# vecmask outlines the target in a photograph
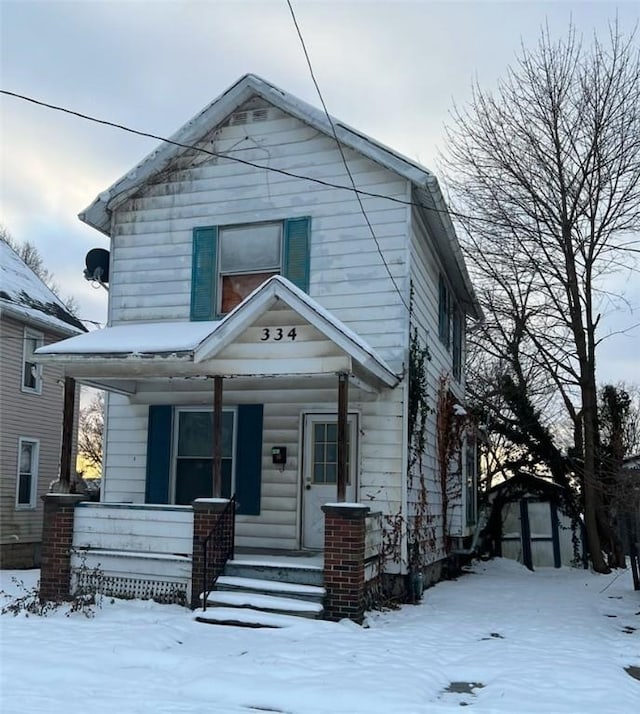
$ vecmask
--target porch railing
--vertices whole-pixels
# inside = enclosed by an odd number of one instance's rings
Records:
[[[236,497],[234,493],[218,517],[213,527],[207,536],[202,541],[203,565],[202,595],[203,599],[202,608],[206,612],[208,595],[214,588],[217,581],[229,559],[233,558],[235,547],[235,527]],[[213,572],[209,573],[209,548],[212,540],[217,543],[213,568]],[[229,525],[225,534],[225,525]]]

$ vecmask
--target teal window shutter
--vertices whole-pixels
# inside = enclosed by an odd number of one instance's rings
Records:
[[[259,404],[238,405],[237,420],[236,488],[236,495],[238,504],[237,513],[248,515],[260,515],[263,429],[263,405]]]
[[[286,219],[284,223],[284,243],[283,266],[283,275],[303,291],[309,293],[310,237],[311,217],[300,217],[302,218]]]
[[[211,320],[216,319],[217,307],[216,303],[217,297],[217,246],[218,230],[216,226],[194,228],[192,246],[192,271],[190,320],[195,321]]]
[[[166,504],[170,502],[169,486],[170,480],[171,445],[172,417],[172,407],[168,405],[153,405],[149,407],[148,420],[147,456],[145,503]]]

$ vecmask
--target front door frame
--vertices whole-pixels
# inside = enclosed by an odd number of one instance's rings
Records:
[[[302,549],[317,550],[324,546],[308,546],[305,541],[305,496],[307,492],[307,486],[308,470],[312,461],[310,450],[312,446],[310,425],[314,423],[334,423],[338,426],[338,415],[335,411],[327,409],[310,409],[301,412],[300,433],[300,521],[300,543]],[[361,415],[358,410],[350,410],[347,414],[347,428],[351,430],[351,438],[349,458],[349,466],[351,482],[346,489],[346,501],[357,501],[359,485],[360,429]],[[328,498],[326,502],[338,502],[338,483],[336,482],[332,497]]]

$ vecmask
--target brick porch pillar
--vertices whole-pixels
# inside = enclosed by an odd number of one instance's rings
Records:
[[[357,504],[327,504],[322,507],[325,517],[324,584],[327,593],[325,601],[325,618],[336,621],[343,618],[348,618],[360,624],[364,616],[365,577],[364,568],[365,540],[365,519],[370,510],[369,507]]]
[[[75,507],[80,501],[85,500],[84,496],[76,494],[47,494],[42,497],[44,505],[40,585],[40,599],[47,601],[60,601],[70,599],[71,552],[73,537]]]
[[[193,542],[191,588],[191,609],[199,609],[202,605],[200,596],[205,587],[210,587],[215,577],[219,576],[228,556],[233,557],[234,530],[235,522],[233,507],[227,508],[231,500],[220,498],[202,499],[191,502],[194,514],[193,529]],[[206,537],[211,533],[214,528],[218,529],[209,541],[207,549],[207,581],[205,584],[205,565],[203,543]],[[221,518],[225,519],[217,526]]]

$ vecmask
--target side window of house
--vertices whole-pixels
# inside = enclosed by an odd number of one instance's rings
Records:
[[[36,349],[43,345],[43,336],[41,333],[25,328],[24,332],[23,345],[22,391],[37,393],[41,393],[42,389],[42,377],[41,366],[35,363],[33,356]]]
[[[16,486],[16,508],[21,509],[31,509],[36,507],[39,451],[39,444],[37,440],[25,438],[20,438],[18,450],[18,468]]]
[[[471,442],[467,442],[466,449],[466,522],[467,526],[472,526],[476,524],[477,516],[477,453],[475,444]]]
[[[440,341],[448,348],[450,347],[451,337],[451,326],[450,322],[451,306],[451,299],[449,290],[441,274],[439,278],[438,332]]]
[[[452,322],[452,368],[454,379],[461,382],[462,376],[462,360],[463,346],[464,324],[464,317],[461,311],[457,308],[453,309]]]
[[[191,320],[215,320],[233,310],[242,300],[273,275],[281,274],[302,290],[308,292],[309,268],[310,218],[304,217],[272,222],[195,228],[193,234],[191,312]]]

